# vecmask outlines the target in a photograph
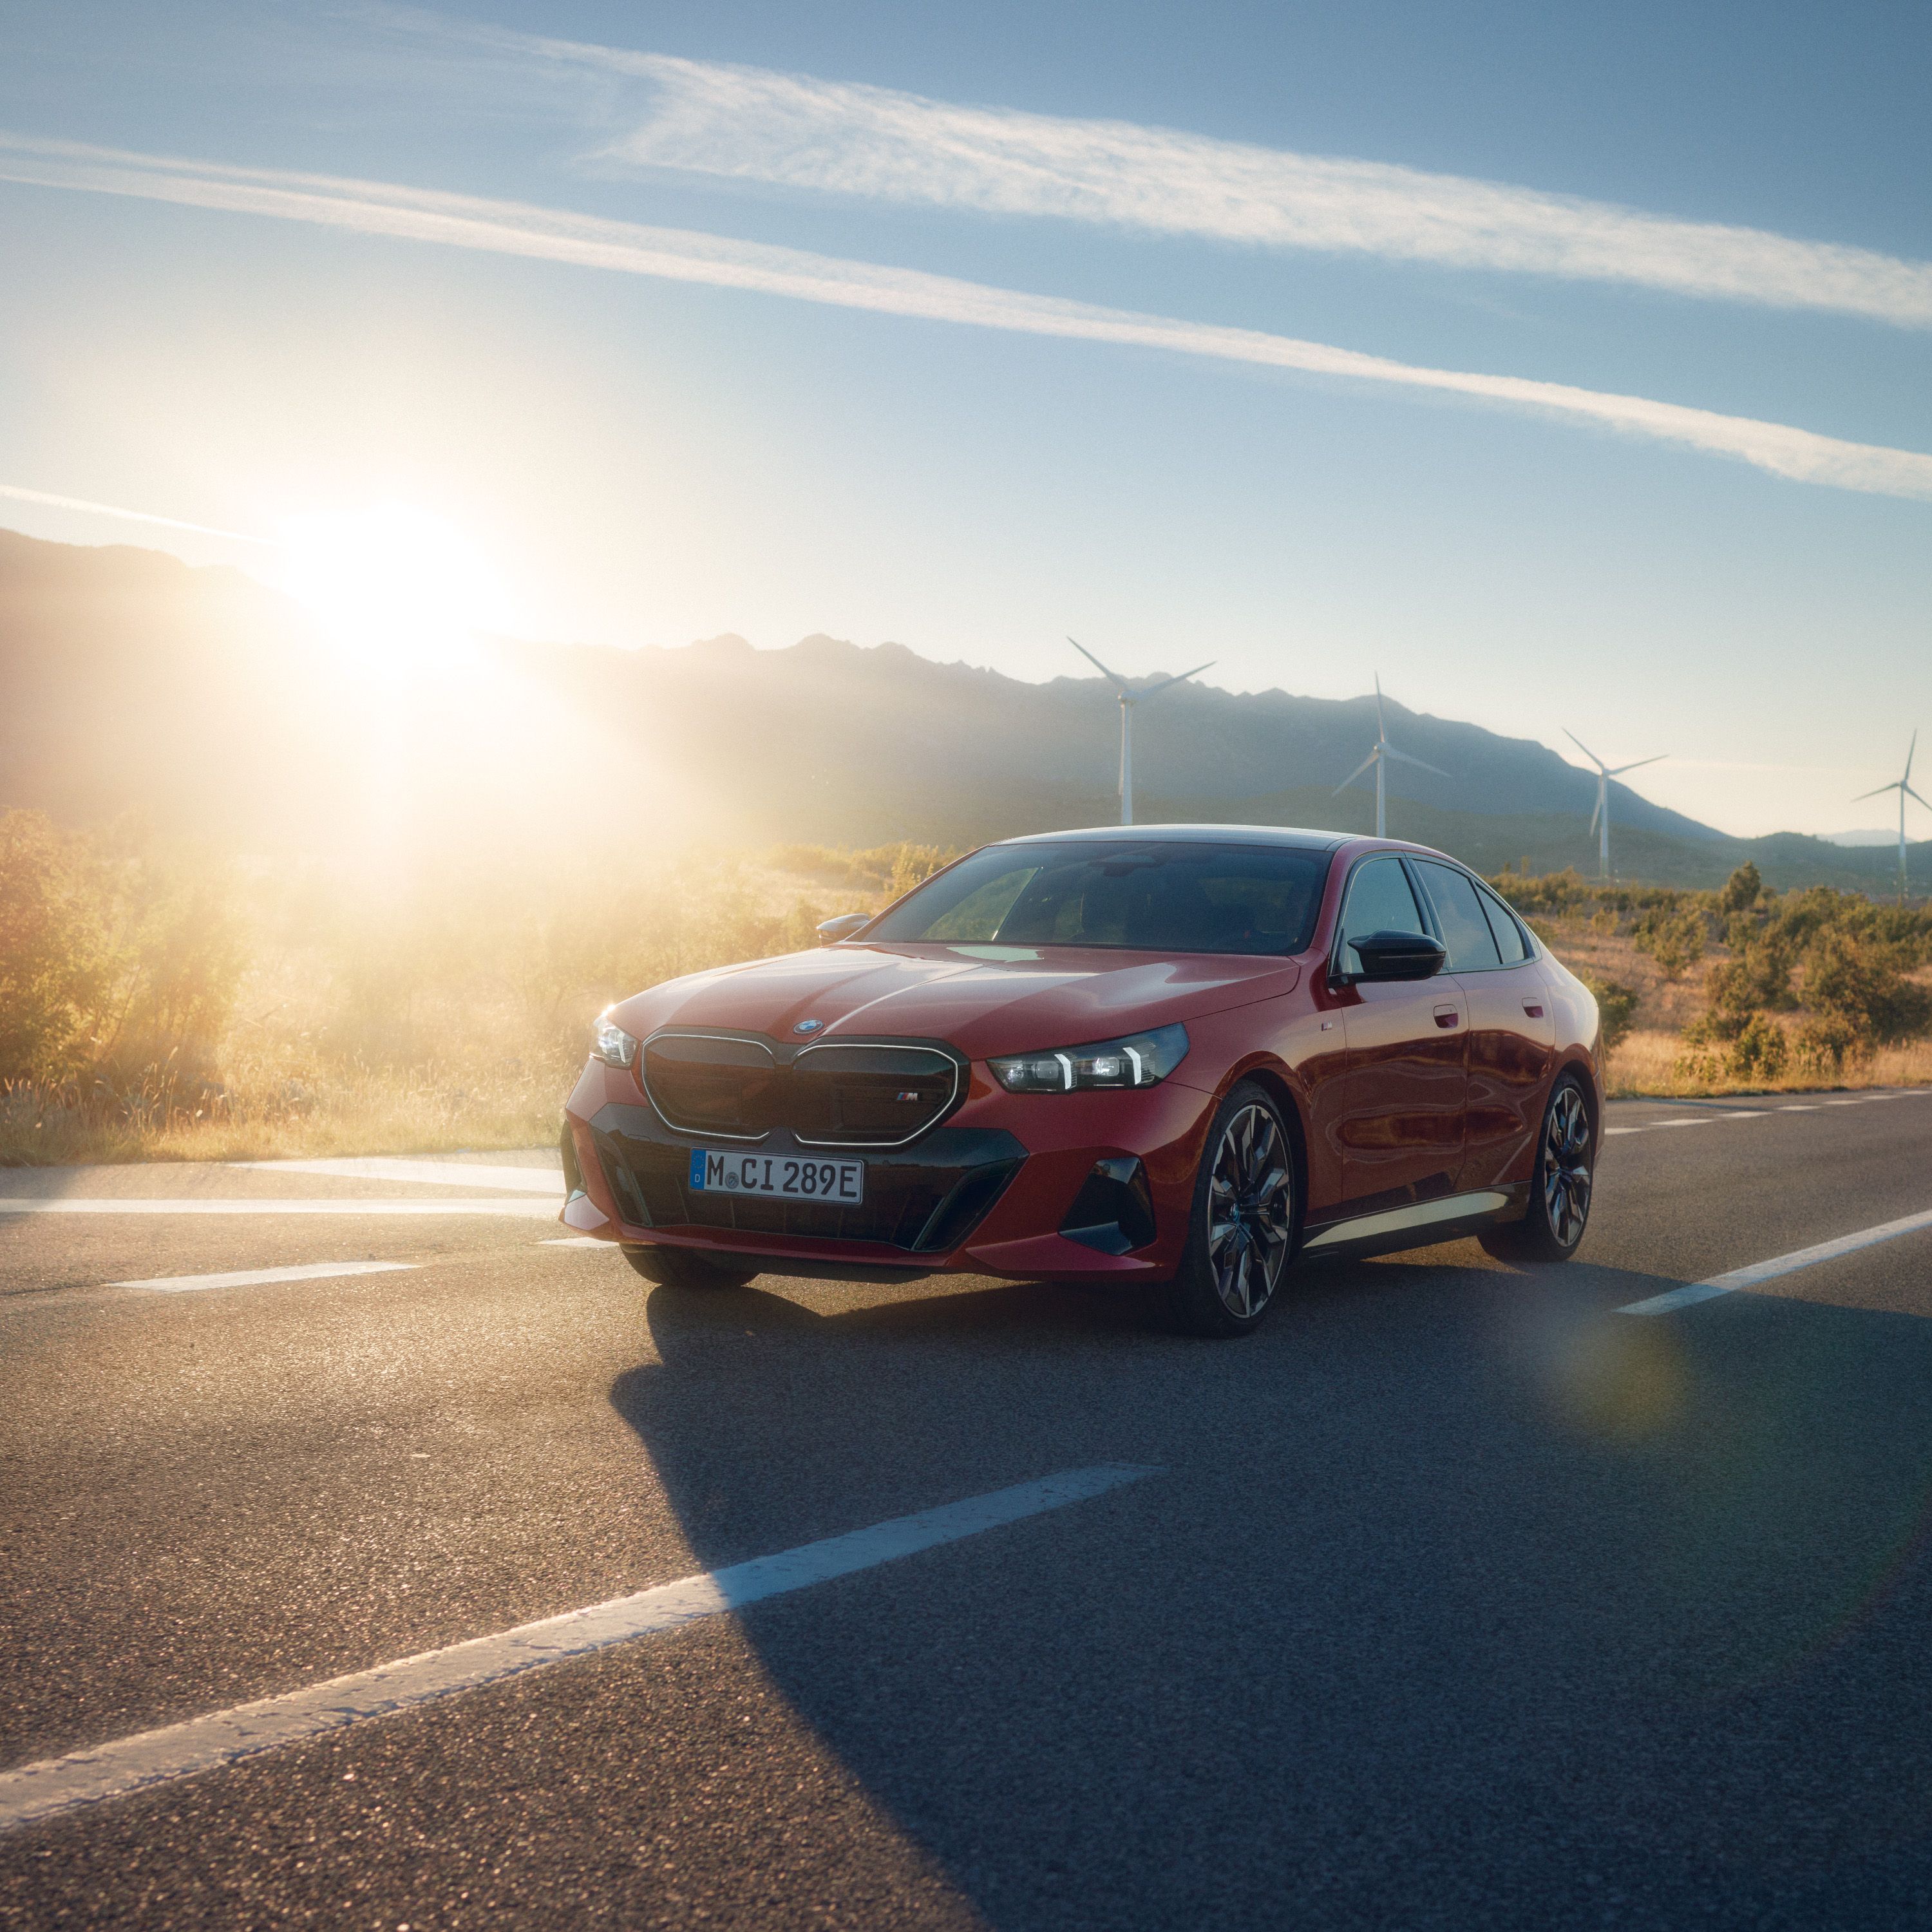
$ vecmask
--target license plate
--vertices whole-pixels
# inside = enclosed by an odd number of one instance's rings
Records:
[[[688,1185],[692,1191],[822,1202],[838,1204],[860,1203],[863,1199],[865,1163],[857,1160],[831,1160],[694,1148],[690,1153]]]

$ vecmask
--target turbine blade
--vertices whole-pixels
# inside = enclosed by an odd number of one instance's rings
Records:
[[[1916,800],[1929,809],[1932,809],[1932,801],[1929,801],[1916,792],[1916,789],[1906,784],[1901,788],[1905,795]]]
[[[1564,735],[1570,736],[1573,742],[1576,744],[1600,770],[1606,770],[1601,760],[1577,738],[1565,728]]]
[[[1090,652],[1070,636],[1066,640],[1118,688],[1124,687],[1125,681],[1112,670]]]
[[[1375,691],[1378,719],[1378,743],[1385,742],[1386,734],[1382,697],[1380,689],[1378,672],[1375,674]]]
[[[1447,778],[1450,778],[1452,775],[1411,755],[1384,745],[1382,748],[1386,755],[1399,761],[1408,764]]]
[[[1604,811],[1605,800],[1600,790],[1593,809],[1586,836],[1594,836],[1596,831],[1599,819]]]
[[[1379,747],[1377,751],[1372,751],[1366,758],[1335,790],[1334,796],[1337,796],[1375,765],[1379,753]]]
[[[1856,795],[1850,802],[1862,802],[1864,800],[1879,796],[1900,788],[1899,782],[1894,782],[1875,788],[1864,794]]]
[[[1148,699],[1173,686],[1192,678],[1213,666],[1214,660],[1188,672],[1168,678],[1156,684],[1136,693],[1137,700]]]
[[[1672,754],[1656,754],[1651,758],[1633,762],[1618,767],[1608,769],[1604,775],[1607,777],[1616,777],[1624,772],[1638,769],[1652,763],[1660,761]]]
[[[1916,730],[1915,727],[1909,746],[1903,778],[1908,782],[1916,748]]]

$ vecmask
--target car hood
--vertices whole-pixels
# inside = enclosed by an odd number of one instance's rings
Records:
[[[610,1017],[640,1039],[664,1026],[727,1028],[790,1040],[799,1022],[818,1020],[814,1040],[910,1036],[947,1041],[969,1058],[1086,1043],[1259,1000],[1291,991],[1300,976],[1298,962],[1272,957],[1198,955],[1180,958],[1094,949],[848,944],[701,973],[667,982],[617,1005]]]

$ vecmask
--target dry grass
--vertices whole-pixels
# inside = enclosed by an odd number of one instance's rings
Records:
[[[1610,1057],[1607,1082],[1612,1097],[1648,1096],[1680,1098],[1887,1088],[1932,1084],[1932,1042],[1919,1041],[1900,1047],[1881,1048],[1868,1060],[1847,1063],[1842,1072],[1830,1076],[1794,1073],[1773,1080],[1688,1079],[1677,1070],[1682,1047],[1678,1034],[1667,1030],[1634,1030]]]

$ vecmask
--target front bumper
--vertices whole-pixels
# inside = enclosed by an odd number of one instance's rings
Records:
[[[566,1111],[573,1195],[563,1216],[571,1227],[631,1244],[656,1243],[758,1260],[769,1272],[901,1279],[956,1270],[1027,1279],[1164,1278],[1178,1264],[1211,1095],[1172,1081],[1138,1093],[1009,1096],[976,1069],[968,1098],[949,1119],[903,1148],[850,1150],[867,1162],[866,1198],[851,1205],[694,1192],[688,1187],[688,1150],[700,1138],[667,1126],[630,1074],[592,1063]],[[1153,1232],[1129,1217],[1132,1244],[1070,1238],[1095,1197],[1089,1183],[1103,1162],[1122,1174],[1138,1162]],[[758,1144],[760,1153],[821,1156],[776,1131]]]

